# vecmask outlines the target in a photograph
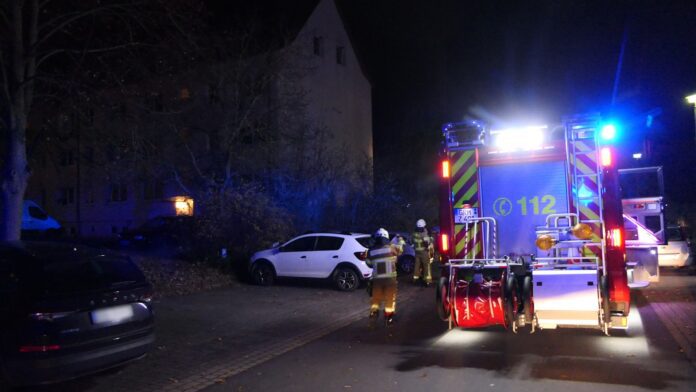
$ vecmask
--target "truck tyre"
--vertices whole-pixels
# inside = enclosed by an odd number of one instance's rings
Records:
[[[505,284],[504,305],[504,309],[506,322],[506,326],[516,332],[517,312],[518,302],[517,285],[517,281],[514,274],[508,274]]]
[[[445,321],[449,320],[451,310],[449,302],[449,289],[448,285],[449,283],[447,277],[440,277],[438,281],[436,292],[436,304],[438,315],[441,320]]]
[[[607,278],[604,274],[600,278],[600,289],[601,301],[604,319],[603,321],[607,323],[611,321],[611,316],[609,298],[609,294]]]
[[[523,280],[522,301],[523,305],[523,309],[525,320],[525,324],[533,324],[533,298],[532,291],[533,289],[531,276],[526,275]]]

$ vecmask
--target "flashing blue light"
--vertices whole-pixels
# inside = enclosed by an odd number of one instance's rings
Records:
[[[600,134],[603,140],[608,141],[613,140],[616,136],[617,130],[615,125],[613,124],[607,124],[603,126]]]

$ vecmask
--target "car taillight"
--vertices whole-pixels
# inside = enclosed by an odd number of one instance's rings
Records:
[[[27,345],[19,347],[19,352],[24,353],[38,352],[42,352],[55,351],[60,349],[60,345]]]
[[[75,312],[36,312],[29,314],[29,318],[36,321],[51,321],[65,317]]]
[[[367,251],[364,251],[360,252],[356,252],[354,253],[355,257],[362,261],[365,261],[367,258]]]
[[[154,291],[150,289],[140,296],[139,300],[142,302],[147,303],[151,303],[153,299],[154,295]]]

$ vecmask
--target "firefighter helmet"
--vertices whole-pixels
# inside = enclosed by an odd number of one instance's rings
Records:
[[[387,230],[383,228],[379,228],[374,234],[374,237],[377,238],[383,237],[381,238],[389,239],[389,235]]]
[[[424,228],[426,227],[426,223],[424,219],[419,219],[418,221],[417,219],[416,226],[418,228]]]

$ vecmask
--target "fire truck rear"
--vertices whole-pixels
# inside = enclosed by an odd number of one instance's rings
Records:
[[[530,326],[532,332],[537,328],[576,327],[599,328],[608,334],[611,328],[626,328],[630,302],[626,269],[621,198],[613,148],[602,143],[603,123],[599,114],[568,117],[557,127],[540,126],[511,129],[493,129],[479,121],[444,124],[441,168],[440,217],[441,232],[438,241],[442,263],[437,292],[437,305],[440,316],[452,326],[471,328],[501,325],[514,331],[523,326]]]

